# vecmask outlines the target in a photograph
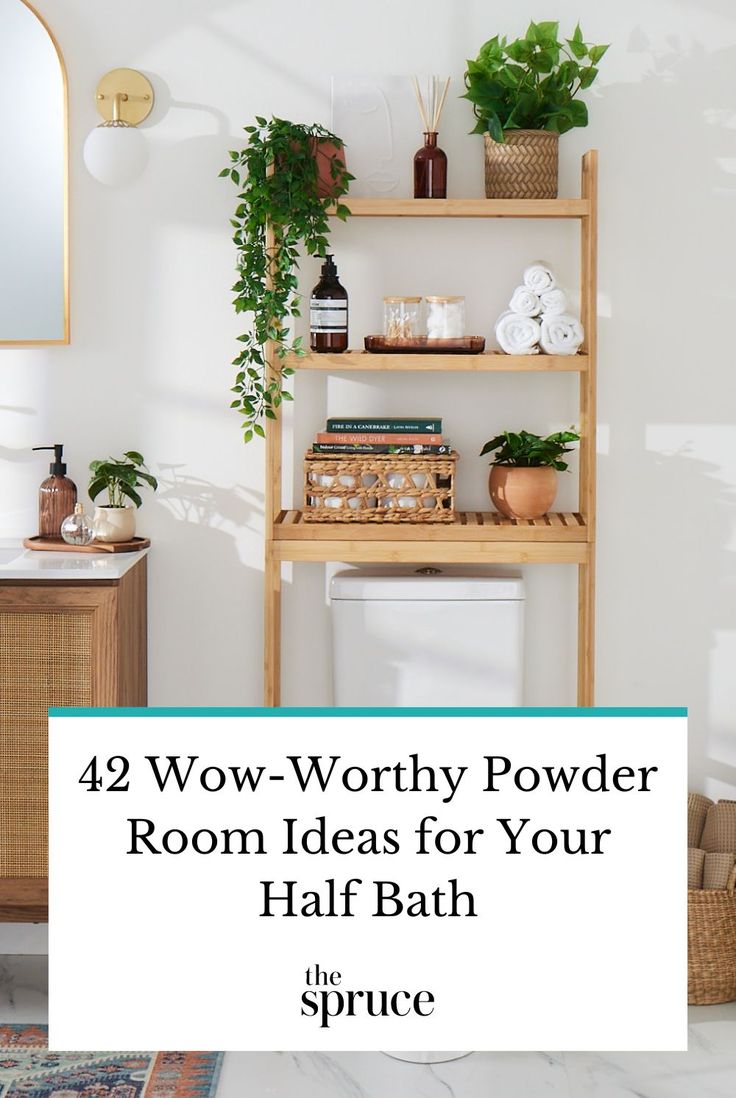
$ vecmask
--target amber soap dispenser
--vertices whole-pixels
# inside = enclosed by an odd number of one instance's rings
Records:
[[[55,444],[50,446],[34,447],[34,451],[47,450],[54,450],[54,459],[49,468],[50,476],[41,483],[39,491],[39,536],[59,538],[63,520],[73,512],[77,501],[77,488],[73,481],[65,475],[67,467],[63,460],[63,444]]]

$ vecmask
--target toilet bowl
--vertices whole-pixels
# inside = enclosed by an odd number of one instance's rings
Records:
[[[335,706],[464,706],[502,707],[522,705],[524,592],[523,580],[517,573],[475,566],[445,565],[438,567],[396,566],[349,569],[336,573],[331,580],[330,593],[333,636],[333,672]]]

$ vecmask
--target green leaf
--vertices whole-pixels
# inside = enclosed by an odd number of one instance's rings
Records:
[[[124,456],[128,458],[133,462],[138,465],[144,465],[144,459],[142,455],[138,452],[134,451],[127,451],[129,452],[124,452]]]
[[[529,63],[534,53],[534,46],[522,39],[509,44],[506,50],[507,55],[513,60],[522,63]]]
[[[534,28],[534,38],[536,42],[543,46],[551,45],[556,43],[559,30],[559,22],[543,22],[536,24],[531,24]],[[526,37],[532,37],[528,31]]]
[[[93,478],[90,483],[88,489],[88,494],[92,500],[96,499],[99,494],[107,488],[107,480],[104,478]]]
[[[567,43],[576,60],[580,60],[585,58],[589,55],[586,47],[581,41],[577,41],[574,39],[568,39]]]
[[[592,65],[582,69],[580,73],[580,85],[582,89],[586,89],[592,85],[598,73],[598,69]]]
[[[587,126],[588,122],[588,109],[585,102],[581,100],[574,100],[570,102],[569,107],[573,121],[573,125],[579,127]]]
[[[487,130],[493,140],[499,143],[504,143],[504,137],[503,128],[497,114],[493,113],[487,118]]]
[[[142,504],[142,499],[135,490],[134,487],[127,483],[121,481],[120,486],[120,490],[123,496],[133,501],[136,507],[140,507]]]
[[[591,61],[593,65],[597,65],[605,54],[609,48],[609,45],[597,45],[591,47],[588,52]]]

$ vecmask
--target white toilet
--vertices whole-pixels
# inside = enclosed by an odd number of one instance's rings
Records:
[[[436,567],[396,566],[348,569],[333,575],[330,586],[333,639],[334,704],[338,706],[414,707],[419,706],[504,707],[522,705],[524,588],[520,575],[476,566],[445,565]]]

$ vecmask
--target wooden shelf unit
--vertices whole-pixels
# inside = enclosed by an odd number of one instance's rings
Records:
[[[419,354],[382,354],[350,350],[343,353],[308,353],[302,356],[291,354],[284,359],[284,365],[295,369],[335,373],[356,371],[385,372],[423,371],[436,372],[458,371],[469,372],[538,372],[542,373],[559,372],[586,372],[589,364],[589,356],[585,354],[569,355],[509,355],[499,352],[463,355]]]
[[[351,522],[317,523],[304,521],[302,511],[282,509],[282,419],[268,422],[266,433],[266,490],[264,704],[271,707],[280,705],[281,663],[281,566],[286,561],[366,563],[565,563],[578,565],[578,593],[577,705],[590,707],[594,699],[594,669],[596,436],[597,152],[593,149],[583,155],[580,199],[530,200],[348,198],[345,202],[355,217],[383,217],[544,218],[577,220],[580,224],[581,321],[586,334],[582,353],[574,356],[510,356],[492,352],[481,355],[374,355],[355,350],[340,354],[289,355],[283,364],[298,369],[337,372],[362,371],[438,371],[578,373],[580,443],[578,512],[553,513],[542,519],[516,522],[494,512],[458,512],[455,522],[447,524],[407,523],[360,524]],[[269,368],[276,373],[280,366],[272,345],[266,349]]]

